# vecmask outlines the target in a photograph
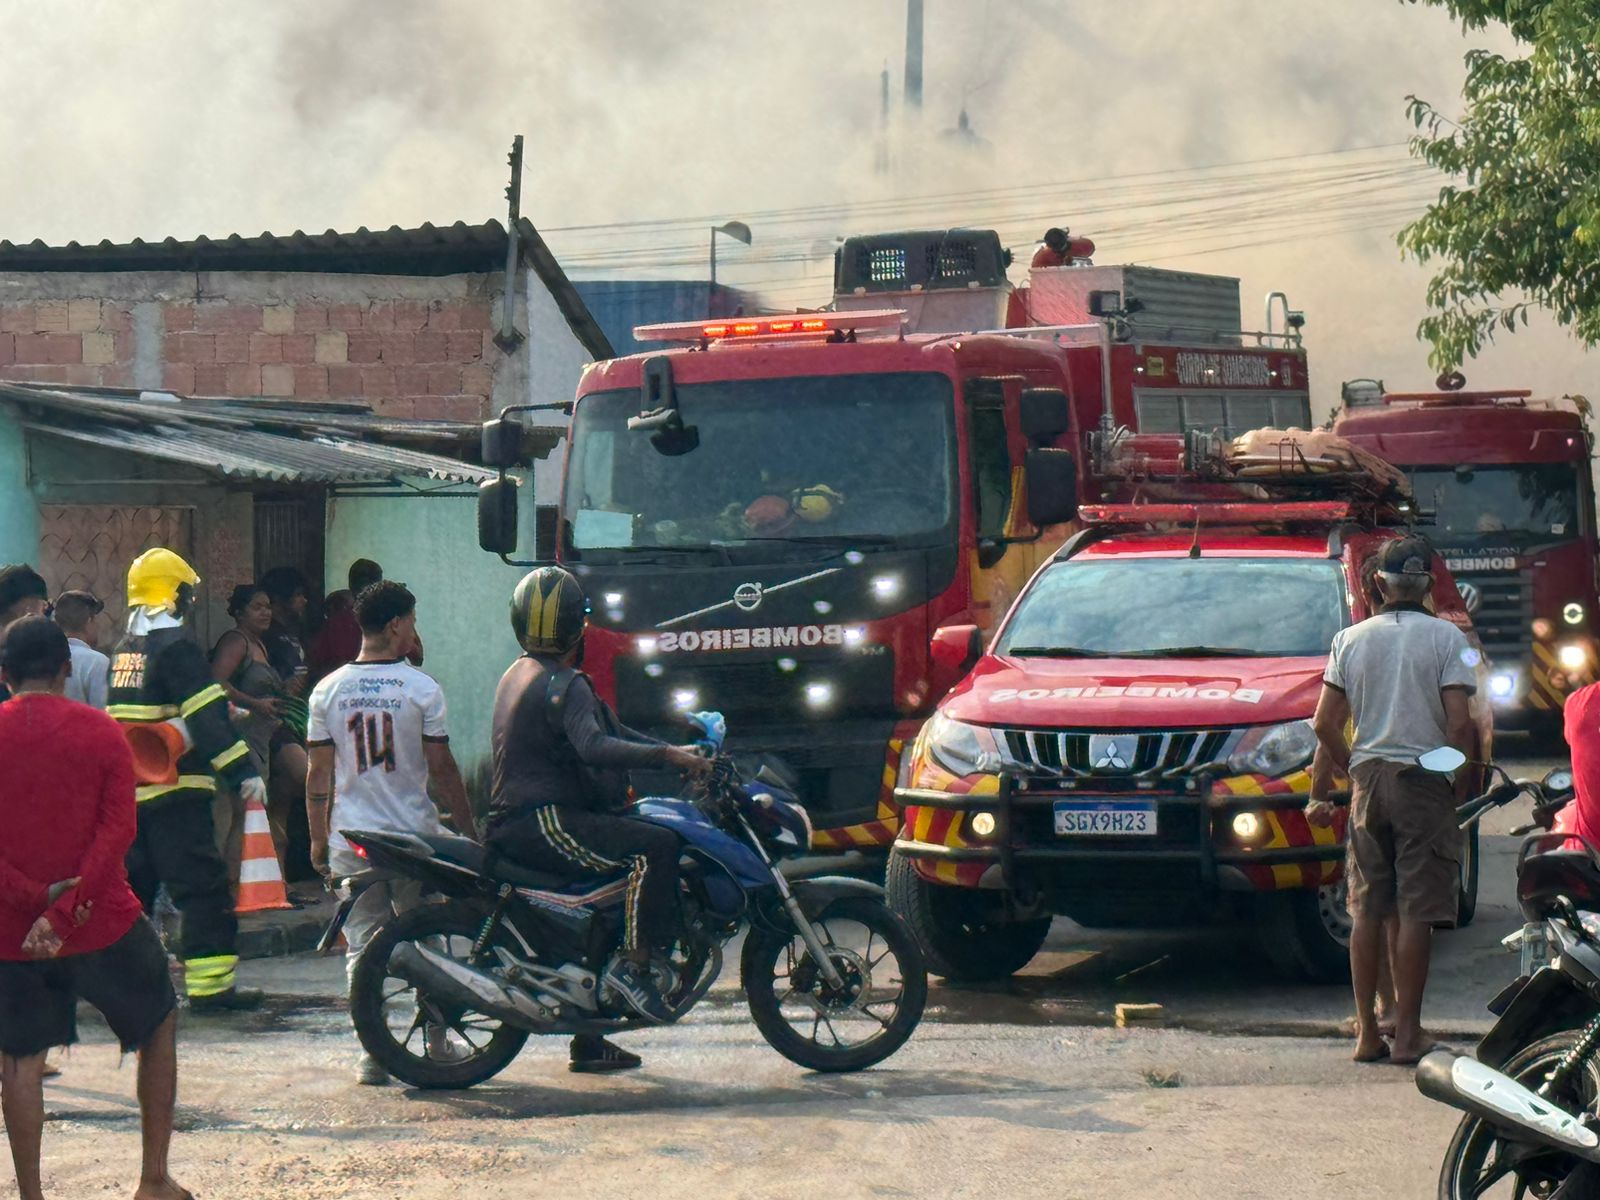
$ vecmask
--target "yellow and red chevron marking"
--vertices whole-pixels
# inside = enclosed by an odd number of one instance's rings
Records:
[[[1532,661],[1529,676],[1531,685],[1528,694],[1529,704],[1534,708],[1550,712],[1563,711],[1568,690],[1589,681],[1589,673],[1586,667],[1575,673],[1567,672],[1561,668],[1551,647],[1541,642],[1535,642],[1532,647]],[[1569,687],[1557,686],[1553,676],[1560,674]]]
[[[1271,837],[1257,848],[1262,851],[1313,846],[1332,846],[1342,843],[1347,820],[1347,809],[1337,809],[1332,826],[1323,827],[1310,824],[1301,808],[1263,808],[1258,811],[1267,824]],[[1247,878],[1259,890],[1316,887],[1336,881],[1343,867],[1340,861],[1241,867]],[[1224,796],[1265,796],[1307,794],[1310,790],[1310,774],[1303,770],[1281,778],[1271,778],[1259,775],[1238,776],[1215,781],[1212,794]]]
[[[908,806],[904,815],[904,831],[909,840],[956,848],[967,848],[973,845],[962,836],[962,823],[966,814],[948,809]],[[989,864],[981,862],[953,862],[945,859],[912,859],[913,869],[926,881],[954,886],[975,887]],[[986,775],[961,778],[947,776],[948,782],[939,789],[952,794],[981,796],[998,794],[999,777]]]
[[[812,842],[813,849],[822,850],[844,850],[862,848],[885,848],[894,841],[901,825],[901,817],[893,798],[904,746],[902,738],[889,741],[875,819],[852,826],[815,831]]]

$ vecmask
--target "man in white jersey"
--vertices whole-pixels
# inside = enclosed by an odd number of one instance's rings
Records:
[[[367,587],[356,600],[356,613],[363,632],[359,657],[325,677],[315,688],[309,706],[307,803],[313,864],[334,878],[361,873],[367,866],[337,831],[343,829],[440,834],[445,832],[427,786],[431,783],[448,806],[458,833],[475,837],[474,820],[459,770],[449,747],[444,694],[436,681],[404,660],[416,641],[416,599],[402,584],[385,580]],[[346,919],[347,975],[353,977],[357,961],[376,929],[391,916],[421,902],[421,885],[414,880],[396,879],[374,883],[361,894]],[[387,1074],[365,1053],[358,1064],[358,1082],[375,1085],[388,1082]],[[454,1053],[445,1029],[429,1032],[428,1051],[437,1058]]]

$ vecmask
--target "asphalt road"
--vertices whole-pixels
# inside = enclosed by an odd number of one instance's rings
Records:
[[[569,1196],[678,1197],[1110,1196],[1401,1197],[1429,1195],[1455,1116],[1420,1098],[1403,1068],[1354,1065],[1336,1027],[1350,1010],[1345,990],[1285,984],[1237,930],[1106,936],[1059,923],[1041,959],[1006,986],[935,989],[918,1036],[883,1067],[851,1077],[816,1076],[797,1069],[761,1042],[732,987],[722,987],[682,1025],[626,1038],[647,1060],[643,1071],[610,1079],[569,1075],[561,1041],[535,1042],[500,1079],[467,1093],[423,1093],[353,1084],[354,1042],[340,1004],[341,963],[305,957],[246,963],[248,980],[273,993],[268,1011],[243,1019],[185,1019],[182,1041],[182,1106],[174,1169],[201,1197],[522,1198],[563,1188]],[[138,1147],[132,1076],[100,1027],[91,1024],[50,1089],[46,1179],[54,1196],[129,1195]],[[1474,927],[1440,936],[1428,1021],[1447,1033],[1464,1036],[1484,1026],[1483,1004],[1516,967],[1497,939],[1520,923],[1511,906],[1512,813],[1486,827],[1483,901]],[[1118,1030],[1108,1024],[1117,1001],[1162,1003],[1167,1027]],[[1521,761],[1519,774],[1549,765]]]

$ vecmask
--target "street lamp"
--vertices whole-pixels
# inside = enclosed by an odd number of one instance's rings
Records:
[[[752,233],[748,225],[742,221],[734,220],[711,229],[710,236],[708,304],[707,309],[708,316],[715,316],[715,289],[717,281],[716,237],[720,233],[748,246],[752,241]]]

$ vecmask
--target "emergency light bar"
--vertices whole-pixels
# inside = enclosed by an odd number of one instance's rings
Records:
[[[635,326],[634,338],[642,342],[694,342],[732,338],[813,335],[844,331],[900,328],[906,316],[904,309],[829,312],[720,319]]]
[[[1244,525],[1293,523],[1334,524],[1354,520],[1357,510],[1354,504],[1343,501],[1306,501],[1270,502],[1165,503],[1085,505],[1080,510],[1080,519],[1088,525],[1129,525],[1155,523],[1169,523],[1187,525]]]

